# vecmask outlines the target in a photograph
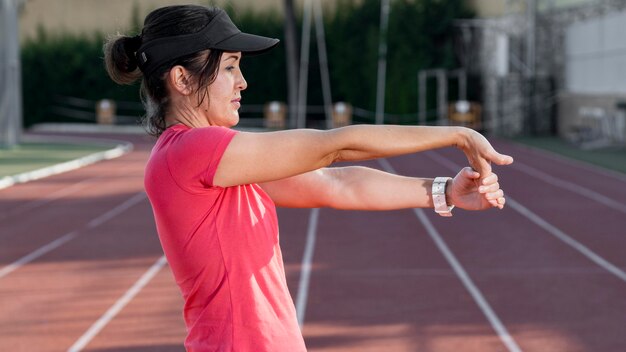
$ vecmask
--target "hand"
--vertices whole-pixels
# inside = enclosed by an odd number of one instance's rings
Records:
[[[483,210],[495,207],[502,209],[505,203],[504,193],[500,188],[497,175],[493,173],[486,177],[481,179],[480,174],[469,167],[465,167],[457,174],[448,186],[446,190],[447,197],[451,204],[466,210]]]
[[[457,146],[465,153],[465,154],[471,167],[480,174],[480,177],[484,179],[493,173],[490,163],[492,162],[498,165],[508,165],[513,162],[513,158],[510,156],[498,153],[495,150],[483,135],[473,130],[467,128],[463,130],[464,141]]]

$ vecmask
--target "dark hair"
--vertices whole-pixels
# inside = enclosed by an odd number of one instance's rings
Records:
[[[142,43],[164,37],[195,33],[203,29],[217,13],[218,9],[192,5],[181,6],[167,6],[153,11],[145,17],[144,25],[140,36],[132,37],[120,35],[109,38],[103,48],[106,69],[112,80],[119,84],[131,84],[143,77],[140,92],[141,99],[146,110],[146,114],[142,122],[148,133],[154,136],[159,136],[166,128],[165,118],[169,108],[169,101],[165,81],[165,76],[173,66],[179,65],[188,70],[195,81],[195,91],[201,104],[206,95],[209,86],[216,78],[222,51],[218,50],[207,50],[184,56],[162,65],[147,76],[143,76],[137,65],[136,52]]]

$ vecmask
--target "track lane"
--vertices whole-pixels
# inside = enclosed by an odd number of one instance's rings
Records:
[[[482,213],[457,211],[453,219],[439,219],[436,215],[427,213],[474,279],[524,351],[621,351],[626,347],[620,332],[626,317],[626,303],[623,298],[626,293],[626,286],[610,274],[555,238],[549,235],[509,207],[502,211],[494,210]],[[420,165],[427,165],[431,170],[431,176],[454,174],[449,170],[435,163],[424,154],[393,159],[391,163],[405,174],[420,173]],[[509,195],[528,194],[527,177],[513,171],[504,174],[504,168],[497,168],[498,172]],[[438,152],[454,160],[463,160],[462,154],[452,151]],[[535,188],[533,194],[544,194],[552,187],[544,184]],[[551,206],[548,197],[541,203],[550,214]],[[586,208],[577,208],[568,214],[586,214]],[[562,193],[563,201],[580,196]],[[603,226],[591,216],[587,221]],[[607,303],[599,305],[600,300]]]
[[[182,314],[183,300],[174,282],[169,266],[165,266],[131,302],[89,343],[83,351],[88,352],[163,352],[184,351],[183,342],[186,335],[186,331]]]
[[[186,333],[182,316],[183,300],[167,265],[132,301],[88,343],[83,351],[100,352],[111,351],[131,351],[136,352],[147,351],[180,351],[185,350],[182,346]],[[306,229],[306,219],[309,209],[279,209],[280,237],[288,284],[295,302],[300,272],[300,262],[303,251]]]
[[[504,347],[452,271],[436,250],[411,212],[348,212],[322,209],[304,332],[310,351],[503,351]],[[451,222],[425,211],[521,346],[523,351],[626,351],[621,330],[626,314],[624,285],[615,285],[615,279],[515,213],[508,209],[481,213],[457,212]],[[10,351],[29,351],[41,342],[42,352],[66,349],[148,269],[161,253],[152,224],[144,221],[153,217],[146,201],[85,237],[75,240],[0,281],[0,335],[0,347],[13,340]],[[182,301],[168,270],[163,269],[87,346],[86,351],[181,351],[184,331],[180,312]],[[292,297],[296,297],[309,209],[279,209],[283,255]],[[417,155],[392,160],[393,165],[404,174],[427,176],[449,175],[448,171]],[[142,171],[148,148],[144,148],[117,164],[131,175]],[[505,189],[523,193],[528,177],[513,169],[503,179]],[[30,218],[43,211],[62,215],[50,209],[76,197],[71,196],[42,206]],[[74,181],[54,181],[65,186],[84,178],[74,175],[90,167],[64,175]],[[48,228],[59,220],[50,214],[36,224]],[[105,176],[113,169],[110,164],[91,176]],[[571,208],[570,214],[585,214],[587,207]],[[0,191],[0,205],[4,205],[4,192],[27,184]],[[592,184],[586,186],[604,194],[605,190]],[[119,236],[131,232],[143,234],[139,237]],[[451,151],[451,161],[463,156]],[[31,201],[36,198],[23,192]]]
[[[306,319],[303,331],[310,351],[439,351],[443,350],[484,351],[502,351],[506,349],[470,296],[428,236],[425,230],[411,210],[387,212],[359,212],[322,209],[321,213]],[[368,166],[377,167],[376,163],[370,162]]]
[[[3,297],[0,307],[0,325],[12,327],[0,331],[0,350],[15,351],[59,351],[67,349],[121,294],[127,290],[161,254],[159,243],[153,236],[153,231],[147,231],[145,219],[152,211],[145,200],[114,220],[91,230],[6,277],[0,283],[0,292]]]
[[[12,273],[0,279],[0,346],[2,351],[64,351],[94,319],[107,302],[114,298],[117,292],[127,289],[129,284],[161,251],[154,234],[154,227],[147,219],[151,219],[151,210],[145,198],[142,203],[132,206],[103,224],[83,229],[79,236]],[[43,195],[50,195],[88,179],[94,180],[95,184],[44,204],[29,212],[23,212],[2,220],[3,234],[0,238],[3,263],[37,248],[43,243],[47,243],[61,232],[79,230],[95,218],[104,214],[120,201],[142,190],[142,173],[149,146],[144,144],[135,151],[119,159],[100,163],[67,173],[1,190],[2,202],[26,206]]]
[[[524,173],[512,168],[498,166],[497,171],[502,181],[505,192],[518,202],[546,220],[552,225],[564,232],[619,268],[626,268],[626,257],[623,252],[626,247],[626,217],[622,211],[598,202],[593,201],[579,194],[552,185],[534,178],[530,178]],[[626,204],[626,183],[609,176],[599,176],[591,177],[591,171],[586,171],[589,175],[584,175],[579,172],[554,163],[544,164],[536,154],[530,166],[537,167],[542,164],[543,170],[551,175],[558,172],[572,175],[568,182],[577,182],[583,187],[600,192],[605,192],[605,185],[615,190],[615,194],[608,193],[601,193],[613,200],[622,204]],[[430,155],[440,155],[460,165],[464,164],[463,156],[450,150],[444,150],[430,153]]]
[[[510,168],[502,168],[505,169],[518,169],[517,164],[523,164],[547,173],[551,176],[572,183],[577,184],[620,202],[626,205],[626,187],[623,186],[626,182],[626,176],[613,171],[608,170],[589,164],[580,162],[539,150],[508,142],[501,140],[494,140],[493,145],[499,151],[514,156],[515,161]],[[457,153],[445,154],[459,161],[458,155],[452,156]]]

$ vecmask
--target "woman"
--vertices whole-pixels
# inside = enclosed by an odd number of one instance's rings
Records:
[[[352,126],[328,131],[296,130],[261,133],[238,132],[230,128],[238,124],[242,91],[248,87],[239,67],[242,55],[263,53],[277,45],[278,40],[241,33],[222,10],[195,6],[174,6],[157,9],[147,16],[140,36],[112,38],[104,47],[108,74],[119,84],[129,84],[142,77],[141,93],[147,110],[146,122],[150,132],[159,137],[146,167],[145,186],[152,205],[160,240],[185,301],[184,316],[188,331],[185,345],[188,351],[306,351],[287,286],[279,244],[275,206],[378,210],[435,206],[442,215],[449,216],[452,206],[474,210],[504,206],[505,199],[489,163],[510,164],[513,158],[496,153],[484,137],[469,129],[448,127],[382,126]],[[433,180],[398,176],[363,167],[326,168],[336,161],[355,161],[411,153],[454,145],[465,153],[471,166],[462,170],[452,179]]]

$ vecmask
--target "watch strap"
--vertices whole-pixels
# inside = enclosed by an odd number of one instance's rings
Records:
[[[433,182],[432,187],[432,198],[435,212],[442,216],[452,216],[451,212],[455,205],[448,205],[446,198],[446,188],[447,182],[452,179],[449,177],[436,177]]]

